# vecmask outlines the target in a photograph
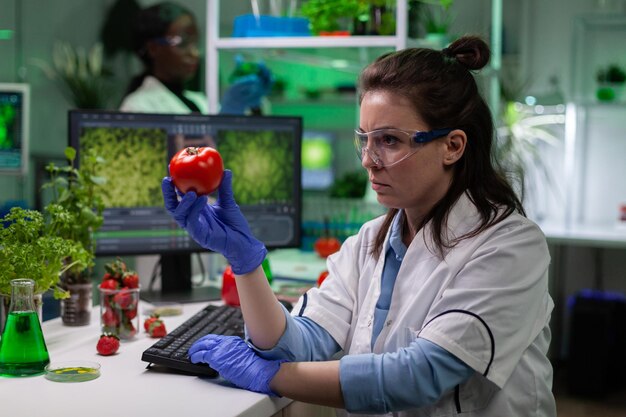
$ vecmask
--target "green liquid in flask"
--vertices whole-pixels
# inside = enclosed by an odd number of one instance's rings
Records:
[[[35,311],[20,312],[9,312],[0,344],[0,375],[12,377],[17,376],[26,376],[43,374],[45,366],[50,362],[48,353],[38,316]]]

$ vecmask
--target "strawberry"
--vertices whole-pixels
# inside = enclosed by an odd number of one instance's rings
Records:
[[[116,312],[109,308],[106,308],[105,312],[102,315],[102,323],[107,327],[113,327],[117,326],[120,322],[120,319],[116,313]]]
[[[96,349],[100,355],[107,356],[115,354],[118,350],[120,345],[119,337],[105,333],[100,336],[100,337],[97,343]]]
[[[135,309],[136,305],[136,301],[134,295],[128,289],[123,288],[119,292],[115,294],[112,301],[123,310]]]
[[[137,274],[135,273],[126,273],[123,277],[122,279],[122,283],[124,287],[131,288],[138,288],[139,286],[139,278]]]
[[[149,332],[150,324],[159,319],[159,315],[157,314],[151,314],[149,318],[147,318],[144,322],[144,328],[146,332]]]
[[[118,282],[114,279],[107,279],[103,281],[102,281],[99,288],[104,289],[114,290],[118,289]]]
[[[130,320],[134,319],[137,315],[137,306],[134,308],[126,310],[123,311],[125,317]]]
[[[150,323],[148,330],[149,335],[154,338],[157,338],[164,337],[167,333],[164,322],[159,319],[157,319]]]

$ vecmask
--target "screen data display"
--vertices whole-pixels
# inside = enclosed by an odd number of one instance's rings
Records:
[[[106,160],[98,174],[106,178],[107,183],[103,195],[105,204],[104,223],[96,235],[97,254],[101,256],[127,254],[159,254],[181,252],[193,252],[203,250],[172,219],[164,208],[161,190],[161,179],[168,174],[167,166],[172,156],[179,150],[189,146],[210,146],[216,148],[222,156],[225,168],[233,171],[233,190],[235,198],[246,218],[254,235],[269,248],[296,247],[300,245],[301,197],[301,119],[296,117],[262,116],[232,116],[172,115],[85,111],[71,111],[69,117],[70,145],[77,149],[79,164],[81,153],[91,149]],[[210,199],[218,197],[216,192]]]
[[[0,83],[0,172],[7,173],[25,173],[27,169],[28,151],[28,107],[29,89],[27,85],[23,84],[10,84]]]

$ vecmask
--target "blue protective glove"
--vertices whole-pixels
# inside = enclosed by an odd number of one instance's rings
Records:
[[[214,205],[208,204],[207,196],[198,197],[195,192],[188,192],[184,194],[179,203],[177,193],[170,177],[165,177],[162,182],[162,191],[166,209],[178,224],[187,231],[192,238],[202,247],[222,254],[230,263],[235,274],[240,275],[253,271],[263,262],[267,253],[266,246],[252,235],[247,222],[234,199],[232,189],[232,174],[231,170],[225,170],[222,180],[218,189],[218,199]]]
[[[244,114],[247,108],[256,108],[260,107],[262,98],[270,92],[273,81],[273,78],[270,71],[263,63],[259,63],[259,73],[247,75],[238,79],[226,90],[222,98],[220,114]]]
[[[225,336],[210,334],[196,341],[190,348],[188,352],[192,363],[206,363],[224,378],[237,386],[248,390],[274,396],[279,396],[269,388],[270,382],[275,376],[284,360],[267,360],[262,358],[241,338],[234,336]]]

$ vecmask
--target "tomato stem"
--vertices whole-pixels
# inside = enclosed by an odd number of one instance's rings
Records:
[[[186,153],[189,155],[197,155],[199,152],[199,148],[197,147],[187,147],[186,149]]]

